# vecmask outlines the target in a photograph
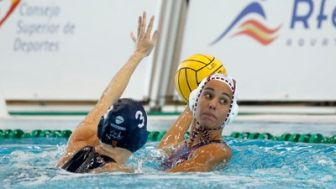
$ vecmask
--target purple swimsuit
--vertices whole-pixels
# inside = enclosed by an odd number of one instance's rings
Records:
[[[174,167],[179,164],[189,159],[189,155],[194,151],[199,148],[205,145],[212,143],[222,143],[222,141],[220,140],[214,140],[207,143],[200,143],[191,147],[192,148],[187,147],[186,143],[185,143],[179,148],[172,153],[162,164],[162,165],[165,170]]]

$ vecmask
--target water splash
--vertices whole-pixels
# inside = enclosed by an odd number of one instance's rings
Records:
[[[223,163],[216,167],[214,171],[206,173],[184,173],[170,174],[163,172],[160,166],[162,155],[156,148],[157,142],[146,143],[145,147],[133,154],[127,163],[136,170],[136,174],[114,173],[90,174],[78,174],[70,173],[54,167],[57,161],[65,150],[65,141],[49,141],[49,139],[28,142],[23,139],[19,141],[3,142],[0,146],[0,184],[5,188],[110,188],[191,188],[268,188],[271,186],[277,188],[333,188],[336,184],[336,147],[332,145],[320,144],[309,144],[273,141],[259,140],[241,140],[230,138],[226,138],[227,143],[233,149],[233,159],[226,165]]]

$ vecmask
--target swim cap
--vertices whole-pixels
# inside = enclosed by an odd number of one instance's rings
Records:
[[[127,149],[132,152],[134,152],[140,148],[146,143],[148,135],[147,126],[147,116],[145,111],[143,107],[140,103],[133,100],[124,98],[125,99],[120,99],[115,103],[112,106],[107,112],[101,119],[98,125],[98,129],[97,134],[100,141],[105,144],[111,145],[115,147],[119,147]]]
[[[213,80],[217,80],[222,82],[229,86],[233,94],[232,97],[231,102],[230,109],[226,118],[224,122],[221,126],[222,129],[225,125],[226,125],[231,123],[236,117],[238,113],[239,107],[238,109],[237,99],[237,95],[236,82],[233,78],[226,76],[222,74],[217,73],[211,75],[206,78],[203,79],[196,89],[192,91],[189,97],[189,104],[188,104],[191,111],[193,112],[193,116],[195,117],[195,114],[197,106],[198,101],[201,94],[205,85],[210,81]]]

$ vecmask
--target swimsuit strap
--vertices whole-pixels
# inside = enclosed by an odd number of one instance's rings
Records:
[[[173,167],[183,162],[188,159],[191,153],[198,148],[211,143],[223,143],[223,141],[221,140],[212,140],[208,142],[210,143],[204,144],[206,143],[199,143],[191,147],[188,146],[186,142],[177,149],[165,160],[160,164],[164,167],[164,169],[168,169]]]
[[[98,157],[101,157],[104,161],[106,163],[116,163],[116,161],[112,158],[108,156],[96,153],[100,156]]]
[[[62,167],[64,169],[70,172],[79,173],[83,173],[88,172],[93,169],[104,166],[105,164],[110,163],[116,162],[113,158],[103,155],[100,154],[95,151],[94,147],[90,146],[85,146],[75,153]]]
[[[223,141],[221,140],[212,140],[207,143],[203,143],[201,142],[195,145],[190,148],[191,150],[189,151],[193,151],[200,147],[201,147],[208,144],[215,143],[223,143]]]

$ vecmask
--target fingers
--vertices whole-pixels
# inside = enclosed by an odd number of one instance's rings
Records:
[[[143,12],[142,16],[139,16],[138,21],[138,25],[137,32],[136,36],[132,31],[131,34],[131,38],[135,43],[139,40],[143,39],[150,40],[155,43],[158,39],[158,33],[156,30],[151,37],[151,35],[153,28],[155,16],[151,16],[148,26],[146,24],[146,16],[147,18],[146,12]]]
[[[139,18],[138,35],[138,39],[142,37],[145,30],[146,24],[146,12],[144,12],[141,18],[141,15]]]
[[[137,35],[138,39],[139,37],[141,29],[142,19],[142,18],[143,17],[139,16],[138,21]]]
[[[150,38],[148,37],[150,37],[153,26],[154,20],[154,16],[151,16],[150,22],[147,28],[146,35],[146,37]]]
[[[142,18],[143,23],[142,24],[142,28],[143,30],[141,31],[144,31],[146,26],[146,12],[143,12],[143,17],[142,15],[143,20]]]

